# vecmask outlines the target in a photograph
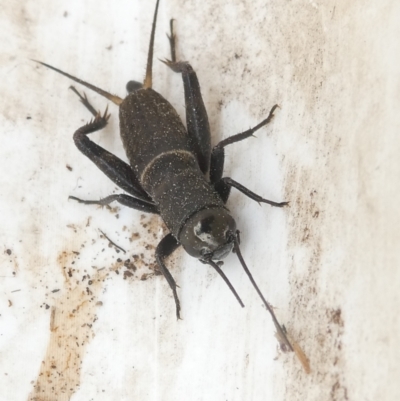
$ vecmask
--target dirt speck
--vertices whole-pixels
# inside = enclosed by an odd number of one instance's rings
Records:
[[[128,270],[126,270],[125,272],[124,270],[123,277],[125,281],[128,277],[132,277],[133,275],[133,273]]]
[[[328,315],[330,315],[330,321],[335,324],[341,327],[345,326],[342,318],[341,315],[341,309],[337,309],[335,310],[327,311]]]

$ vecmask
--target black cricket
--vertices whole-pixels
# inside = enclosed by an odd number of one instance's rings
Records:
[[[176,306],[176,316],[180,320],[180,304],[174,279],[165,264],[165,259],[181,245],[188,254],[211,266],[219,273],[243,307],[243,303],[216,261],[223,259],[233,250],[237,255],[243,267],[273,320],[279,336],[289,349],[293,350],[284,330],[278,322],[272,309],[261,293],[243,259],[239,246],[239,234],[235,221],[226,206],[232,186],[255,201],[278,207],[286,206],[288,202],[277,203],[260,197],[229,177],[223,177],[225,146],[245,139],[270,122],[278,105],[273,106],[267,118],[251,129],[223,140],[212,148],[209,123],[196,74],[189,63],[176,60],[173,19],[170,23],[170,36],[171,60],[162,61],[175,72],[182,74],[184,87],[187,130],[171,104],[152,88],[152,68],[154,41],[159,0],[157,0],[153,21],[144,84],[131,80],[126,87],[129,95],[124,99],[120,98],[45,63],[37,62],[93,90],[119,106],[120,134],[130,164],[126,163],[90,140],[87,135],[105,127],[109,119],[108,107],[102,115],[90,104],[85,94],[81,95],[75,88],[71,87],[85,107],[93,114],[94,119],[74,132],[74,141],[79,150],[97,165],[99,169],[128,194],[114,194],[100,200],[82,200],[72,196],[70,198],[85,204],[106,205],[114,201],[137,210],[160,215],[170,231],[157,246],[155,255],[159,268],[172,290]]]

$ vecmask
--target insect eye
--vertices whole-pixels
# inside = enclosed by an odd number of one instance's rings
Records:
[[[228,226],[225,231],[225,238],[230,242],[232,242],[234,237],[234,234],[233,233],[229,228]]]

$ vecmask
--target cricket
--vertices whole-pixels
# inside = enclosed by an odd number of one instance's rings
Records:
[[[161,95],[152,89],[153,52],[159,0],[157,0],[152,25],[144,82],[130,81],[126,86],[128,95],[123,99],[41,61],[33,60],[98,93],[119,107],[120,135],[129,163],[125,162],[92,141],[88,135],[105,127],[110,117],[107,107],[103,113],[97,112],[84,93],[80,93],[75,87],[71,87],[82,103],[94,117],[90,122],[76,130],[73,137],[76,146],[86,156],[110,179],[126,193],[113,194],[99,200],[84,200],[70,196],[74,200],[87,205],[108,205],[112,202],[118,202],[123,205],[143,212],[157,214],[164,220],[169,232],[156,247],[155,256],[159,269],[167,281],[173,293],[177,319],[181,319],[181,308],[175,280],[166,265],[165,259],[181,245],[187,253],[201,262],[214,268],[226,283],[242,307],[243,302],[220,267],[221,261],[233,251],[272,318],[280,342],[287,350],[294,351],[283,327],[278,321],[272,308],[260,290],[244,260],[240,247],[240,239],[235,220],[226,206],[232,187],[255,201],[282,208],[289,202],[275,202],[261,197],[229,177],[223,177],[225,149],[228,145],[245,140],[270,122],[278,105],[274,105],[266,118],[253,128],[225,139],[212,147],[210,127],[197,76],[189,62],[176,60],[176,38],[173,20],[170,21],[170,59],[163,60],[164,64],[174,72],[182,75],[184,89],[186,120],[186,128],[172,105]]]

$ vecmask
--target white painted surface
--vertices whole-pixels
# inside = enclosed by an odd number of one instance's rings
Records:
[[[161,1],[156,39],[156,59],[169,56],[165,34],[170,16],[177,19],[178,50],[181,57],[190,61],[198,73],[214,136],[214,142],[259,123],[275,102],[282,106],[272,123],[254,138],[227,148],[226,174],[268,198],[291,201],[291,207],[282,211],[259,205],[233,191],[229,205],[242,232],[242,251],[258,282],[283,323],[310,358],[312,373],[306,376],[295,357],[278,353],[272,323],[232,254],[225,262],[225,270],[247,306],[242,311],[218,276],[180,252],[170,268],[180,286],[183,320],[176,323],[171,292],[161,276],[141,281],[110,271],[148,243],[157,244],[145,236],[139,213],[121,207],[118,219],[106,209],[79,205],[67,200],[71,194],[85,198],[100,198],[116,189],[74,146],[71,133],[91,117],[68,88],[70,81],[29,61],[30,57],[48,62],[123,97],[125,82],[143,77],[154,2],[120,1],[117,7],[106,1],[3,1],[0,26],[1,57],[1,124],[0,246],[0,400],[26,400],[40,382],[36,400],[92,400],[319,400],[393,400],[400,399],[399,372],[399,196],[400,156],[399,71],[400,4],[392,0],[378,3],[357,1],[299,2],[229,1]],[[180,77],[169,72],[165,66],[155,60],[154,88],[168,98],[183,116],[183,98]],[[110,105],[112,116],[109,127],[92,138],[117,155],[124,156],[118,136],[117,108]],[[117,254],[99,234],[100,228],[129,253]],[[86,91],[97,108],[103,110],[108,102]],[[87,273],[99,280],[92,284],[92,297],[86,293]],[[158,221],[151,220],[151,229],[161,238]],[[131,234],[139,231],[143,239],[130,242]],[[50,331],[51,309],[57,316]],[[149,263],[153,253],[143,252]]]

